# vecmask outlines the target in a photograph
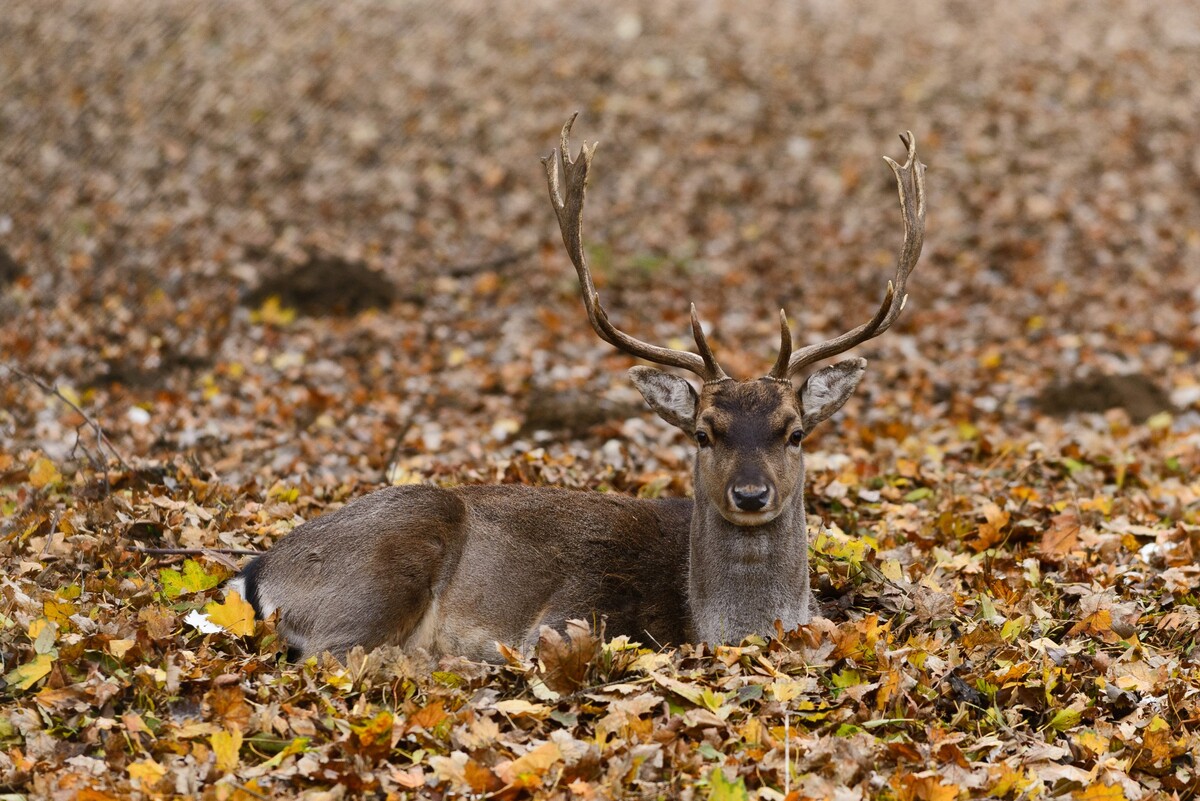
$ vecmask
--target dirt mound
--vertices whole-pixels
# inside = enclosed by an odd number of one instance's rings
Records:
[[[1097,374],[1053,385],[1043,389],[1036,399],[1036,405],[1042,412],[1055,416],[1061,417],[1078,412],[1103,412],[1113,408],[1123,408],[1134,420],[1143,420],[1159,412],[1172,410],[1172,405],[1165,391],[1144,374],[1112,375]]]
[[[259,286],[245,297],[244,304],[255,308],[273,296],[278,297],[282,305],[312,316],[352,316],[370,308],[385,308],[393,302],[396,292],[390,280],[380,272],[371,269],[364,263],[316,253],[300,264],[289,265],[273,270],[263,279]]]
[[[636,404],[620,403],[597,397],[592,393],[572,390],[559,392],[538,392],[531,395],[525,407],[525,420],[521,430],[522,436],[538,431],[564,432],[574,436],[585,436],[592,427],[638,415],[642,412],[642,407]]]
[[[0,289],[6,287],[13,282],[24,273],[24,269],[9,253],[5,248],[0,247]]]

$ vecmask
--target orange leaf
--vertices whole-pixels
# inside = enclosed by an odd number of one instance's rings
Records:
[[[442,701],[438,700],[433,702],[407,717],[411,727],[418,727],[430,731],[448,717]]]
[[[1065,512],[1055,516],[1051,521],[1051,526],[1043,534],[1040,546],[1040,553],[1045,558],[1056,561],[1061,559],[1074,549],[1078,543],[1080,528],[1080,521],[1074,512]]]
[[[542,783],[542,778],[552,765],[563,757],[557,742],[545,742],[512,762],[502,762],[495,767],[496,774],[508,785],[526,788],[539,788]]]
[[[36,489],[41,489],[49,485],[60,482],[63,478],[54,464],[49,459],[42,457],[35,461],[29,472],[29,482]]]

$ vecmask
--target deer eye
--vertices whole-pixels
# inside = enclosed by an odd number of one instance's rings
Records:
[[[695,431],[695,439],[698,446],[704,448],[711,445],[711,439],[707,432],[701,430]]]
[[[795,447],[799,447],[804,437],[804,431],[801,429],[795,429],[788,438],[788,445]]]

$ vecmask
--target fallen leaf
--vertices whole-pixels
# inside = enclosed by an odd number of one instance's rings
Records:
[[[244,738],[240,729],[234,729],[230,731],[222,731],[214,733],[210,738],[210,744],[216,757],[216,769],[224,774],[236,770],[240,760],[240,749]]]
[[[235,636],[249,636],[254,634],[254,610],[251,604],[243,600],[236,591],[231,589],[223,602],[210,602],[204,607],[210,621],[215,624],[221,626]]]
[[[12,688],[23,690],[28,689],[50,673],[56,656],[49,653],[36,654],[34,659],[14,669],[4,676],[5,683]]]

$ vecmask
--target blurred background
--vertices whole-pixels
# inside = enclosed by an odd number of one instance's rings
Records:
[[[600,342],[587,325],[538,164],[576,109],[575,142],[599,140],[583,233],[603,299],[617,325],[641,338],[687,348],[687,303],[695,300],[723,365],[739,378],[763,374],[775,358],[777,309],[786,308],[800,343],[831,337],[868,319],[883,295],[903,233],[894,182],[880,156],[904,157],[897,133],[912,129],[928,168],[928,233],[905,313],[890,334],[859,349],[873,365],[856,398],[810,445],[815,451],[919,455],[947,441],[1014,441],[1034,450],[1099,432],[1173,431],[1179,452],[1195,444],[1200,393],[1196,370],[1200,314],[1199,6],[1192,2],[724,2],[232,2],[9,2],[0,18],[0,345],[3,361],[47,380],[104,424],[117,448],[136,460],[188,459],[226,481],[522,480],[686,493],[687,443],[644,411],[622,372],[632,361]],[[80,415],[0,368],[0,435],[9,451],[69,455]]]

